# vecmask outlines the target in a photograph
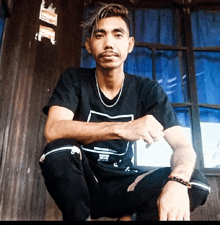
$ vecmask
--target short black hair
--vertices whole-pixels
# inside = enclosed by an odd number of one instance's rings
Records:
[[[96,26],[98,22],[99,21],[104,18],[113,17],[121,17],[125,22],[128,28],[129,31],[130,29],[130,19],[129,12],[127,8],[121,5],[112,3],[111,4],[107,4],[101,3],[101,7],[98,8],[93,11],[93,16],[87,21],[82,24],[83,29],[84,27],[84,32],[91,37]]]

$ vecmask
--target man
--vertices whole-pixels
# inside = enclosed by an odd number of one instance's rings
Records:
[[[129,36],[129,21],[128,10],[121,5],[110,4],[101,6],[94,14],[90,21],[84,24],[89,34],[85,44],[87,51],[91,53],[96,62],[96,68],[92,69],[78,68],[69,68],[62,75],[47,106],[43,110],[48,116],[45,128],[45,134],[48,144],[44,150],[40,163],[47,188],[62,212],[64,220],[86,220],[107,217],[117,218],[126,215],[133,215],[134,220],[190,220],[190,211],[205,202],[210,188],[206,179],[199,171],[195,170],[196,157],[194,149],[187,139],[174,114],[170,103],[166,95],[158,83],[149,79],[127,74],[124,70],[124,62],[128,54],[134,49],[134,38]],[[142,139],[149,145],[161,139],[163,136],[173,149],[171,168],[161,168],[157,170],[145,171],[133,165],[132,160],[133,153],[132,146],[134,141]]]

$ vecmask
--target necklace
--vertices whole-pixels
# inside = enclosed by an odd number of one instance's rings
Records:
[[[120,90],[120,91],[119,95],[117,99],[114,104],[110,105],[105,104],[105,103],[102,98],[101,95],[100,90],[97,79],[97,73],[95,72],[96,85],[99,97],[103,105],[110,108],[110,107],[114,107],[118,102],[121,96],[124,84],[124,79]]]

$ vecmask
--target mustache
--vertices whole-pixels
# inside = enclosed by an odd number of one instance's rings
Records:
[[[119,56],[119,54],[113,51],[105,51],[101,53],[97,56],[100,58],[104,57],[105,56],[110,54],[111,55],[115,56]]]

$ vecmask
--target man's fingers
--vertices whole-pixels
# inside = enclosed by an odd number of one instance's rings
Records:
[[[167,215],[167,220],[169,221],[173,221],[177,220],[176,214],[171,212]]]
[[[190,211],[189,211],[185,213],[183,220],[186,221],[190,221]]]
[[[154,141],[158,141],[162,139],[164,136],[165,135],[164,132],[160,131],[161,132],[149,132],[149,133]]]
[[[167,215],[166,214],[162,214],[159,219],[161,221],[167,221]]]
[[[186,214],[183,216],[184,215],[180,212],[178,213],[174,211],[171,211],[167,213],[168,212],[164,211],[160,213],[159,218],[162,221],[181,221],[185,220],[183,221],[188,221],[190,220],[189,215],[190,214]]]
[[[153,144],[154,140],[149,133],[146,133],[144,139],[143,140],[148,143],[146,144],[149,145]]]
[[[184,219],[184,217],[182,213],[177,213],[176,220],[179,221],[183,221]]]
[[[153,134],[149,132],[150,133],[145,134],[145,138],[143,139],[146,143],[147,141],[146,148],[150,147],[150,145],[157,141],[160,141],[164,136],[164,132],[160,132],[156,134]]]
[[[159,214],[159,220],[162,221],[190,221],[190,212],[184,214],[184,216],[181,212],[179,213],[171,212],[167,213],[166,211],[161,211]]]
[[[171,210],[166,209],[160,205],[160,202],[158,202],[159,218],[160,221],[189,221],[190,219],[190,211],[185,211],[181,209],[180,210],[170,209]]]
[[[167,221],[167,213],[164,211],[160,211],[159,214],[159,220],[162,221]]]

